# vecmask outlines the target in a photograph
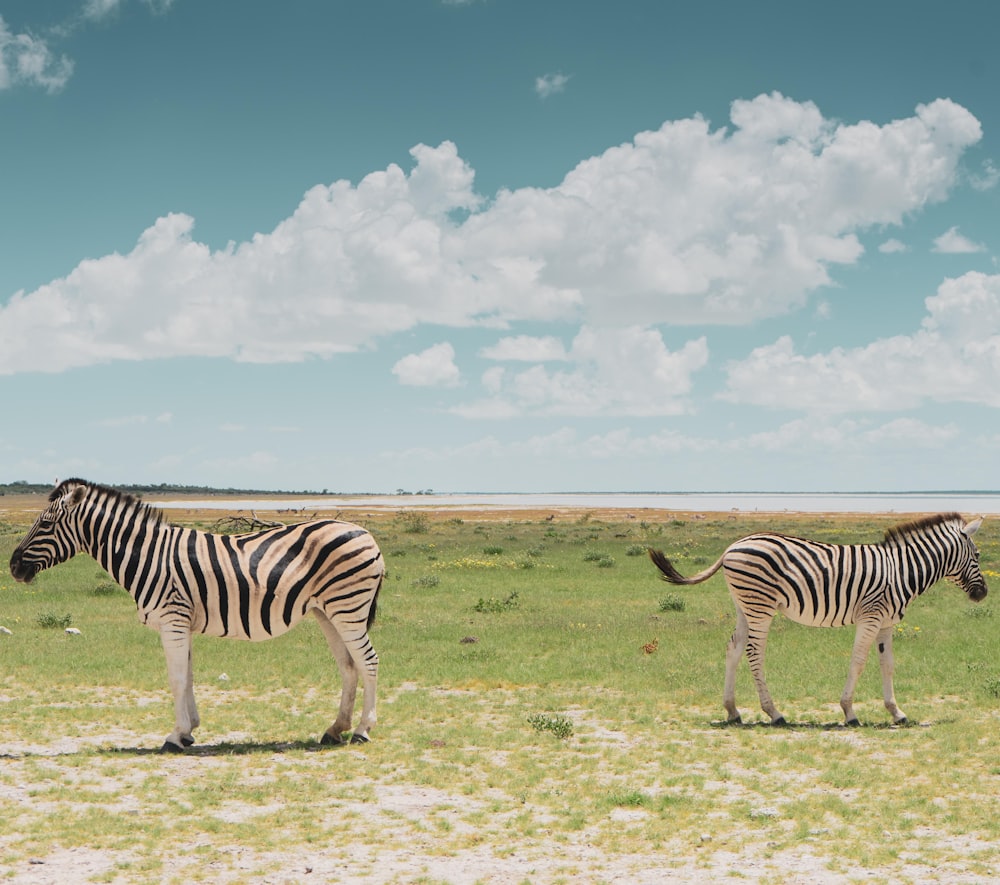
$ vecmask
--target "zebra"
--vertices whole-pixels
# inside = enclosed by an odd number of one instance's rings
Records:
[[[840,701],[847,726],[859,725],[853,706],[855,686],[865,666],[873,641],[878,643],[884,702],[895,724],[906,724],[907,718],[894,699],[892,642],[894,626],[902,621],[907,604],[943,577],[959,585],[973,601],[980,602],[988,593],[979,565],[979,553],[971,538],[983,522],[981,517],[966,524],[957,512],[928,516],[888,529],[880,544],[835,545],[772,533],[757,533],[732,543],[715,563],[693,577],[683,577],[660,550],[647,550],[663,579],[675,585],[693,585],[707,580],[722,567],[736,610],[738,623],[727,646],[724,703],[730,724],[742,722],[735,701],[736,669],[745,649],[762,708],[775,726],[786,724],[771,698],[764,677],[764,660],[768,631],[775,614],[781,611],[792,620],[810,626],[857,625],[847,680]]]
[[[321,744],[343,744],[351,727],[359,676],[363,686],[363,711],[350,742],[365,744],[375,723],[378,657],[369,639],[385,569],[380,549],[367,529],[337,520],[317,520],[234,536],[214,534],[169,524],[159,510],[130,495],[76,477],[62,482],[50,493],[49,502],[11,556],[10,569],[15,580],[28,583],[41,571],[65,561],[79,552],[89,553],[135,600],[140,622],[160,632],[174,704],[175,726],[161,747],[162,752],[180,752],[194,743],[193,730],[201,723],[193,694],[192,633],[260,642],[282,634],[313,612],[338,665],[343,681],[338,717],[320,738]]]

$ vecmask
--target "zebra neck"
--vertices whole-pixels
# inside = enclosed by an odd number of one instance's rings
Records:
[[[127,517],[112,521],[108,527],[93,526],[87,534],[88,541],[84,548],[111,576],[119,584],[138,600],[138,595],[151,578],[163,575],[166,570],[159,567],[172,547],[172,540],[182,529],[153,519],[131,521]]]
[[[919,595],[945,576],[945,560],[932,549],[921,550],[912,545],[904,545],[897,549],[897,559],[899,567],[901,582],[911,596]]]

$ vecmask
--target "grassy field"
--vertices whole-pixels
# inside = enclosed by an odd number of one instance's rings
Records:
[[[856,693],[862,728],[844,729],[839,704],[854,629],[818,630],[776,620],[768,648],[768,683],[790,727],[768,727],[743,662],[736,694],[746,725],[727,728],[721,703],[725,649],[735,618],[721,575],[696,588],[662,584],[644,553],[647,545],[662,548],[687,573],[702,569],[737,537],[764,528],[837,542],[878,541],[894,517],[600,512],[440,513],[340,513],[373,530],[390,569],[372,638],[380,655],[379,718],[371,745],[320,750],[315,741],[334,718],[340,680],[317,626],[310,622],[271,643],[250,644],[195,637],[195,679],[202,721],[195,746],[182,758],[155,753],[174,721],[158,635],[136,623],[134,604],[92,560],[82,555],[25,586],[0,577],[0,686],[0,874],[15,882],[635,882],[747,880],[757,882],[980,882],[999,878],[1000,804],[1000,644],[991,596],[977,607],[949,584],[935,587],[912,605],[896,636],[896,697],[915,725],[894,729],[882,705],[877,660],[871,660]],[[977,537],[987,581],[1000,593],[1000,521],[987,520]],[[5,562],[33,514],[11,507],[0,540],[0,561]],[[182,510],[170,518],[207,529],[217,516]]]

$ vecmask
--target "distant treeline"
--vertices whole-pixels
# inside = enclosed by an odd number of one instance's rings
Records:
[[[273,490],[226,488],[204,486],[161,483],[159,484],[108,484],[112,488],[127,493],[137,495],[157,493],[195,495],[304,495],[331,494],[327,489],[319,490]],[[15,494],[47,494],[53,490],[53,484],[16,481],[9,483],[0,483],[0,495]]]

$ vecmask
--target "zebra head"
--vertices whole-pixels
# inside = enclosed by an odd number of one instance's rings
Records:
[[[41,513],[11,556],[9,570],[16,581],[28,583],[40,572],[69,559],[81,549],[78,521],[71,516],[86,496],[89,486],[81,480],[65,480],[50,494],[48,507]]]
[[[988,589],[979,564],[980,554],[972,538],[982,523],[982,516],[962,526],[959,535],[959,551],[955,561],[954,570],[947,576],[961,587],[972,601],[978,602],[986,597]]]

